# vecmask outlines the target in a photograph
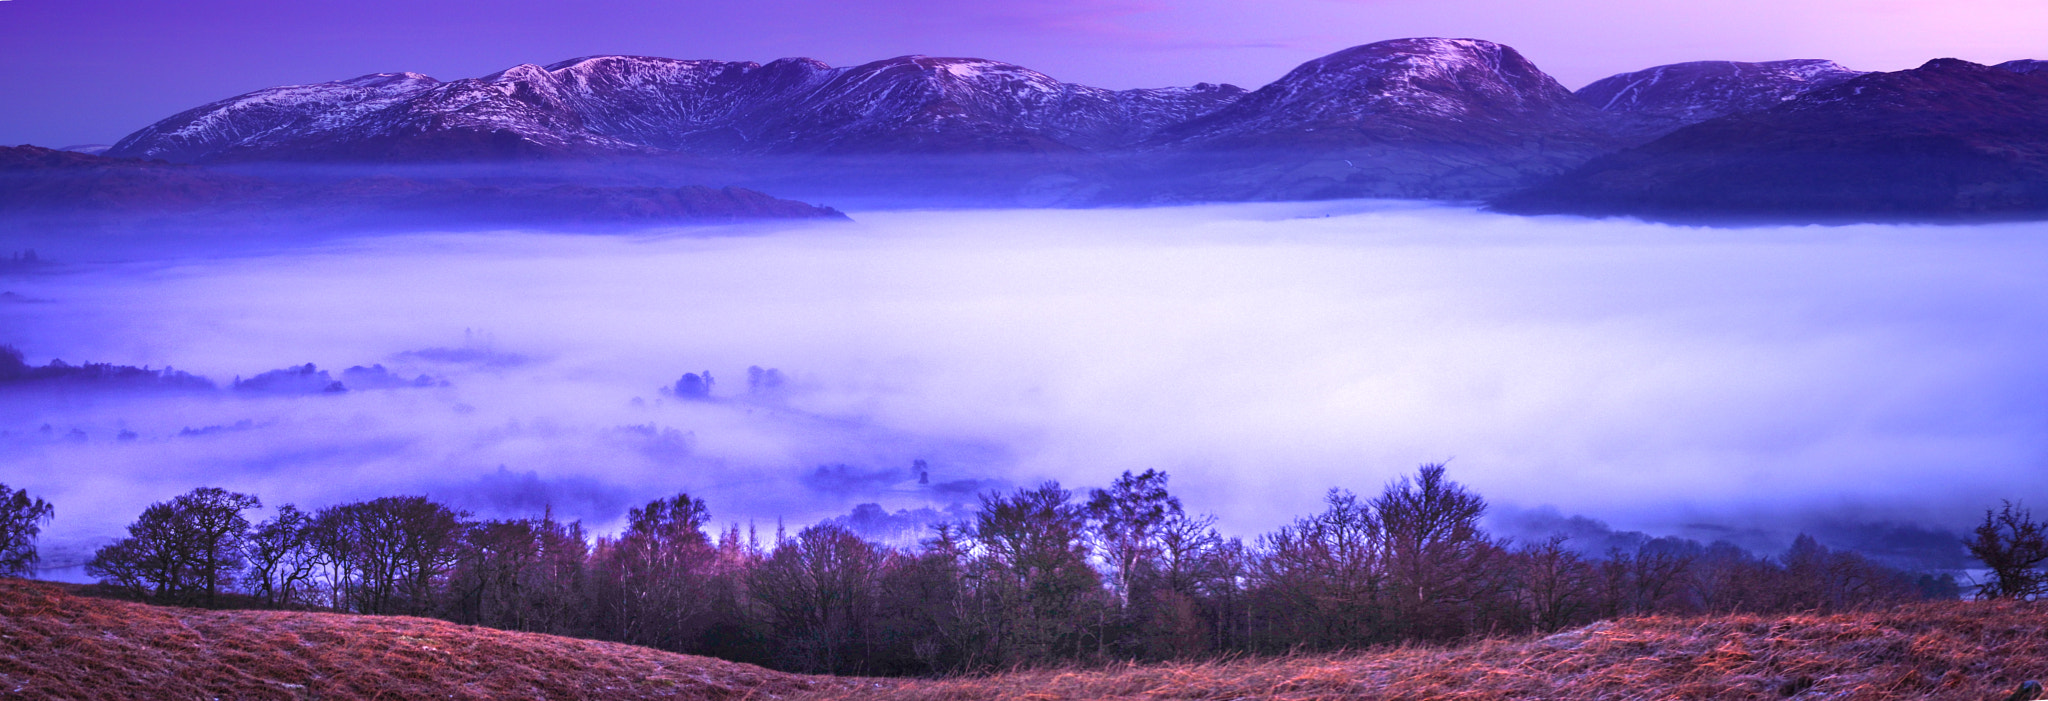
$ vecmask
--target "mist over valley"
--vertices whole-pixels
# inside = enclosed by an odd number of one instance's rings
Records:
[[[211,385],[40,380],[0,383],[0,457],[9,483],[60,505],[44,536],[46,576],[79,578],[75,565],[146,505],[206,484],[309,507],[392,494],[425,494],[488,518],[553,514],[609,531],[629,507],[682,490],[708,501],[715,523],[771,529],[855,516],[914,541],[919,524],[885,523],[887,515],[956,518],[976,507],[976,493],[1055,480],[1074,488],[1103,485],[1122,471],[1166,470],[1191,511],[1216,513],[1225,532],[1250,537],[1313,510],[1329,487],[1368,492],[1424,462],[1447,461],[1454,477],[1491,499],[1496,530],[1530,540],[1575,529],[1589,545],[1627,529],[1780,550],[1799,532],[1922,566],[1961,567],[1953,538],[1990,503],[2040,490],[2045,282],[2041,225],[1698,228],[1613,220],[1515,217],[1412,201],[1352,201],[1083,210],[854,211],[854,222],[764,223],[733,230],[663,229],[599,236],[538,230],[383,234],[263,249],[96,262],[46,258],[1,276],[0,327],[31,369],[95,362],[188,374]]]

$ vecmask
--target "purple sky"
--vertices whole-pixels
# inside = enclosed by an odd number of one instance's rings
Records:
[[[371,72],[409,70],[449,79],[482,75],[513,65],[608,53],[763,61],[799,54],[842,65],[911,53],[981,57],[1023,64],[1064,80],[1116,89],[1224,81],[1255,89],[1309,58],[1372,41],[1410,36],[1472,36],[1510,44],[1572,88],[1610,74],[1684,60],[1828,58],[1862,70],[1897,70],[1943,55],[1985,62],[2048,57],[2048,5],[2038,0],[1730,0],[1676,4],[1621,0],[1102,0],[1028,0],[994,3],[917,0],[750,0],[742,3],[659,0],[500,0],[488,3],[433,0],[0,0],[0,144],[106,143],[178,111],[260,87],[340,79]]]

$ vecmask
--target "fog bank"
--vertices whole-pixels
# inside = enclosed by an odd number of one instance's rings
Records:
[[[594,236],[521,231],[368,237],[282,253],[68,266],[0,277],[0,335],[29,358],[177,367],[221,383],[311,362],[324,372],[382,363],[394,375],[446,383],[319,394],[8,393],[0,402],[0,481],[50,499],[59,509],[44,542],[71,548],[112,536],[146,504],[206,484],[307,506],[392,493],[428,493],[484,515],[520,515],[546,507],[608,527],[631,505],[681,489],[707,499],[717,522],[810,523],[873,501],[890,511],[972,504],[975,490],[1055,479],[1072,487],[1101,486],[1122,470],[1164,469],[1191,510],[1217,512],[1225,529],[1248,536],[1314,510],[1327,487],[1369,491],[1427,461],[1448,460],[1452,476],[1508,508],[1551,506],[1626,529],[1699,537],[1716,528],[1741,530],[1764,542],[1825,524],[1903,523],[1957,529],[1997,500],[2041,494],[2048,402],[2048,225],[1706,229],[1624,222],[1517,218],[1442,207],[1378,202],[1076,211],[854,212],[856,224],[757,228],[739,236]],[[674,394],[685,372],[714,377],[707,400]],[[749,391],[748,367],[777,368],[787,381]]]

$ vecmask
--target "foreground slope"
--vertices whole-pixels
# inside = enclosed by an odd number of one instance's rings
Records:
[[[207,611],[98,600],[71,595],[52,585],[0,578],[0,698],[67,699],[368,699],[456,698],[753,699],[784,698],[836,680],[779,673],[757,667],[618,644],[477,628],[426,619],[266,611]]]
[[[1593,700],[1598,699],[1946,699],[1992,701],[2008,698],[2023,682],[2048,676],[2048,604],[1954,602],[1915,605],[1883,612],[1834,615],[1659,617],[1604,622],[1542,638],[1481,642],[1448,649],[1404,648],[1363,653],[1119,667],[1101,671],[1017,672],[987,678],[904,682],[892,687],[865,686],[815,692],[821,697],[851,699],[1283,699]]]
[[[462,626],[427,619],[265,611],[205,611],[82,598],[50,584],[0,578],[0,698],[122,698],[351,699],[355,698],[850,699],[1609,699],[1613,698],[2004,699],[2024,681],[2048,677],[2048,603],[1936,603],[1868,613],[1781,616],[1655,617],[1606,622],[1545,637],[1484,641],[1451,648],[1408,647],[1344,654],[1004,673],[942,680],[851,679],[784,674],[746,665],[622,645]]]

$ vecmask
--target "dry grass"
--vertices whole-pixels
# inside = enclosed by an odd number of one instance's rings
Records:
[[[878,687],[817,690],[811,698],[941,700],[990,698],[1048,701],[1071,699],[1489,699],[1960,699],[1992,701],[2008,698],[2022,681],[2048,676],[2048,604],[1958,603],[1916,605],[1882,612],[1844,615],[1738,616],[1699,618],[1655,617],[1603,623],[1543,638],[1484,641],[1448,649],[1409,647],[1340,655],[1308,655],[1223,662],[1127,666],[1104,670],[1022,671],[982,678],[897,682]]]
[[[1964,699],[1986,701],[2005,698],[2021,681],[2048,676],[2048,604],[1960,603],[1917,605],[1883,612],[1824,616],[1655,617],[1604,623],[1543,638],[1484,641],[1452,648],[1405,647],[1341,655],[1308,655],[1217,662],[1122,666],[1095,670],[1042,670],[943,680],[840,679],[778,673],[756,667],[614,644],[469,627],[426,619],[261,611],[208,611],[161,607],[80,597],[52,585],[0,578],[0,697],[44,699],[642,699],[1101,699]]]
[[[152,606],[77,596],[54,585],[0,578],[0,699],[779,699],[825,686],[852,686],[859,681],[785,674],[752,666],[625,645],[463,626],[429,619],[267,611],[212,611]]]

